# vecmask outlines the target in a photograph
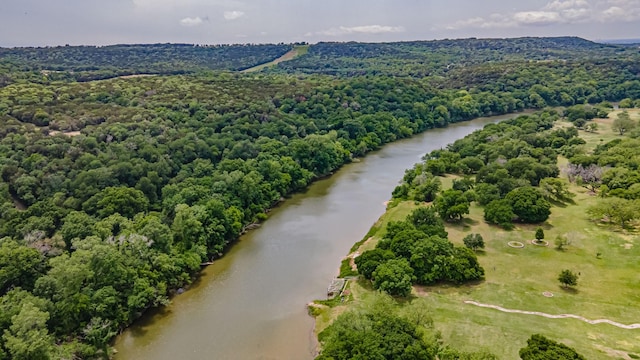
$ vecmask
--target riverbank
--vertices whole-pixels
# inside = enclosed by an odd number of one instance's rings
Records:
[[[331,177],[316,181],[304,192],[293,195],[270,212],[268,220],[258,229],[250,231],[239,239],[224,256],[205,268],[189,290],[177,297],[166,307],[150,312],[119,337],[115,345],[118,352],[115,359],[199,359],[214,353],[218,359],[255,358],[266,357],[281,358],[312,359],[314,346],[313,321],[304,305],[312,300],[326,296],[326,289],[339,265],[339,258],[348,251],[352,244],[352,239],[366,232],[370,224],[386,210],[384,204],[406,168],[412,166],[428,150],[435,150],[490,123],[510,118],[514,114],[453,124],[446,128],[433,129],[413,137],[385,145],[382,149],[372,152],[358,162],[345,165]]]
[[[636,230],[618,230],[597,224],[588,219],[585,211],[599,200],[588,190],[574,184],[568,189],[576,194],[575,203],[552,207],[551,217],[543,224],[547,239],[565,237],[572,241],[565,250],[530,245],[527,241],[533,238],[537,225],[519,225],[511,232],[486,223],[483,218],[483,209],[474,203],[463,222],[446,224],[450,240],[457,245],[463,245],[462,238],[471,233],[480,233],[483,237],[487,248],[478,252],[479,263],[485,268],[486,278],[483,282],[461,286],[446,285],[414,287],[410,297],[396,304],[398,313],[406,306],[417,302],[432,319],[444,343],[465,351],[489,350],[501,359],[517,358],[519,350],[533,333],[539,333],[567,344],[588,358],[612,357],[630,359],[640,353],[637,341],[629,341],[640,337],[639,329],[614,326],[610,323],[629,325],[637,323],[640,318],[640,301],[635,294],[635,279],[640,268],[636,260],[640,254]],[[378,295],[365,280],[356,280],[348,285],[352,298],[348,303],[326,308],[316,313],[316,333],[320,333],[340,314],[373,302]],[[352,253],[360,253],[372,248],[385,232],[383,224],[401,219],[417,205],[412,201],[405,201],[390,209],[377,221],[365,238],[369,240],[352,249]],[[591,149],[602,142],[619,137],[610,129],[615,112],[607,119],[598,119],[599,129],[595,133],[580,132],[580,136],[587,141],[586,148]],[[558,272],[566,267],[580,274],[578,286],[574,290],[562,288],[557,279]],[[450,188],[454,176],[441,177],[444,189]],[[512,240],[526,244],[522,249],[507,246]],[[594,324],[579,318],[607,320]],[[640,112],[633,110],[631,115],[640,119]],[[551,317],[533,316],[528,313],[547,314]],[[560,158],[560,164],[566,164],[566,159]],[[474,303],[481,303],[488,306],[480,307]],[[568,126],[561,121],[558,126]],[[510,309],[506,313],[498,309]]]

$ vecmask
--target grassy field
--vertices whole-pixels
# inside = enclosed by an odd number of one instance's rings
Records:
[[[486,272],[486,281],[466,286],[438,286],[414,288],[412,298],[421,300],[428,308],[437,328],[442,334],[444,342],[462,350],[488,349],[503,359],[517,359],[519,350],[533,333],[539,333],[573,347],[589,359],[631,359],[640,354],[640,329],[622,329],[609,324],[592,324],[576,319],[551,319],[534,315],[508,313],[463,303],[469,300],[516,310],[543,312],[549,314],[575,314],[591,320],[607,319],[624,324],[640,323],[640,232],[601,225],[589,220],[585,210],[599,200],[584,188],[572,185],[571,191],[576,194],[575,204],[553,206],[551,218],[542,225],[549,247],[531,245],[537,225],[521,225],[509,232],[483,222],[483,209],[472,204],[470,214],[460,223],[447,225],[450,241],[460,245],[464,236],[470,233],[481,233],[487,247],[478,253],[479,260]],[[388,221],[403,219],[416,205],[412,202],[404,202],[390,210],[377,222],[368,235],[371,239],[363,243],[357,251],[361,252],[374,247]],[[593,149],[597,144],[619,137],[609,128],[617,113],[612,113],[609,119],[598,119],[599,129],[596,133],[581,132],[581,136],[588,142],[587,149]],[[579,273],[578,285],[573,289],[563,289],[556,278],[563,268]],[[370,290],[355,281],[350,284],[355,303],[367,302],[371,295],[365,296]],[[327,326],[331,318],[346,307],[325,309],[325,321],[318,323],[318,331]],[[560,235],[572,241],[564,250],[554,249],[554,241]],[[518,241],[526,245],[519,249],[507,246],[508,241]],[[632,118],[640,119],[640,110],[631,110]],[[450,186],[451,178],[443,178],[443,186]],[[567,159],[560,159],[561,167]]]
[[[297,45],[290,51],[286,53],[282,56],[270,62],[259,65],[240,71],[244,73],[255,72],[265,69],[264,68],[270,67],[282,62],[291,60],[299,56],[305,55],[308,51],[309,45]]]

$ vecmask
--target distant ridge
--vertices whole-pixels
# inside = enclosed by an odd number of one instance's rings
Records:
[[[495,62],[562,61],[582,60],[588,57],[604,57],[618,55],[620,51],[636,51],[625,45],[600,43],[573,36],[555,37],[479,38],[404,41],[396,42],[320,42],[306,47],[305,43],[283,44],[205,45],[177,44],[126,44],[103,46],[68,46],[46,47],[0,48],[0,61],[25,70],[39,72],[51,79],[73,79],[77,81],[87,81],[142,74],[170,75],[193,73],[201,71],[241,71],[272,62],[286,54],[297,46],[305,46],[308,51],[290,60],[264,69],[258,67],[259,71],[350,76],[385,74],[392,76],[412,76],[419,77],[442,75],[455,68],[462,68]]]
[[[597,40],[595,41],[601,43],[605,44],[624,45],[640,45],[640,38],[637,38],[633,39],[617,39],[601,40]]]

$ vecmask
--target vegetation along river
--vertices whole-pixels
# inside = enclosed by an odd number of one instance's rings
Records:
[[[385,209],[384,204],[406,169],[412,167],[427,152],[443,147],[485,125],[516,116],[507,115],[479,119],[425,132],[412,138],[393,143],[357,162],[345,166],[329,178],[314,182],[306,192],[294,195],[270,213],[270,218],[258,229],[245,234],[225,256],[203,270],[199,278],[188,291],[174,298],[169,306],[148,314],[120,336],[115,343],[118,360],[207,359],[312,359],[314,354],[313,319],[307,314],[306,303],[326,297],[326,289],[339,269],[340,262],[355,241],[360,240]]]

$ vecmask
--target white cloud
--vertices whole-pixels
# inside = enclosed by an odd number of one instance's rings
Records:
[[[498,14],[494,14],[488,19],[477,17],[458,21],[445,27],[448,30],[455,30],[467,28],[480,28],[484,29],[497,28],[505,28],[515,26],[515,24],[510,18],[504,17]]]
[[[567,22],[573,23],[585,21],[589,20],[592,16],[592,9],[581,8],[583,9],[567,9],[562,11],[562,16]]]
[[[206,6],[215,6],[236,7],[244,5],[241,1],[235,0],[131,0],[134,5],[140,8],[163,9],[169,9],[181,7]]]
[[[548,26],[560,24],[574,24],[592,22],[608,23],[624,21],[626,22],[640,20],[640,0],[552,0],[540,9],[535,9],[513,13],[495,14],[487,18],[483,17],[475,17],[462,20],[440,27],[449,30],[457,30],[469,28],[477,28],[481,29],[490,28],[528,27],[535,26]]]
[[[202,24],[204,20],[202,18],[198,17],[187,17],[182,19],[181,18],[180,23],[181,25],[187,27],[192,27],[197,26]]]
[[[524,25],[542,25],[555,24],[563,22],[563,18],[561,16],[558,12],[542,11],[529,11],[525,12],[518,12],[513,15],[513,19],[514,19],[516,23]]]
[[[546,10],[557,10],[555,11],[563,10],[589,7],[589,3],[585,0],[554,0],[546,5],[544,8]]]
[[[404,32],[405,28],[401,26],[370,25],[366,25],[364,26],[359,26],[349,27],[341,26],[337,28],[333,28],[326,30],[320,31],[315,33],[316,35],[337,36],[352,34],[374,34],[391,33],[395,33]],[[308,33],[304,36],[311,36],[312,34]]]
[[[235,10],[233,11],[225,11],[224,14],[224,18],[227,20],[234,20],[239,18],[245,15],[245,13],[241,11]]]

